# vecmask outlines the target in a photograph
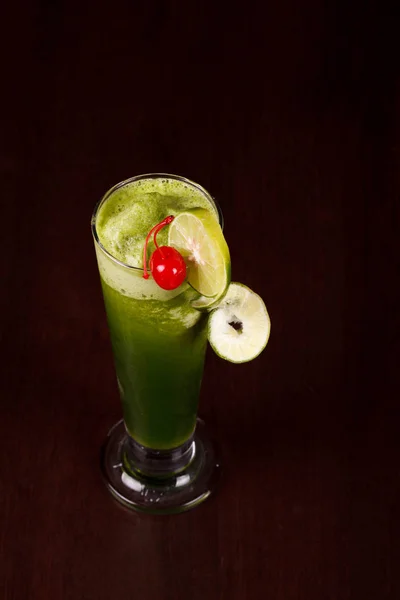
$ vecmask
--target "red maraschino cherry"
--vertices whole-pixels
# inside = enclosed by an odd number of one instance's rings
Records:
[[[158,246],[156,238],[158,232],[165,226],[169,224],[173,221],[174,217],[172,215],[167,217],[162,221],[151,229],[146,238],[144,246],[143,257],[143,268],[144,272],[143,277],[148,280],[149,276],[147,266],[147,249],[150,238],[153,234],[156,249],[152,254],[150,260],[150,269],[155,282],[162,288],[166,290],[173,290],[180,286],[186,278],[186,266],[183,257],[175,248],[168,246]]]

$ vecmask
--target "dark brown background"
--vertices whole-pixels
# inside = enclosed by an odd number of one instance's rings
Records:
[[[151,599],[286,600],[399,599],[399,503],[400,499],[399,382],[395,369],[399,353],[398,233],[399,215],[399,112],[398,29],[394,17],[372,3],[324,3],[317,0],[249,3],[159,2],[92,3],[54,1],[12,2],[2,23],[1,241],[2,287],[1,466],[0,597],[6,599]],[[251,286],[264,297],[272,319],[272,335],[265,353],[251,365],[233,366],[209,354],[200,411],[221,443],[225,476],[216,498],[186,515],[161,518],[126,513],[113,503],[100,480],[98,451],[109,427],[121,416],[89,223],[93,205],[110,186],[130,176],[152,170],[182,174],[203,184],[222,204],[233,262],[233,278]]]

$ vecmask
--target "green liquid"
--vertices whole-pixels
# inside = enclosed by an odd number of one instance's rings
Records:
[[[164,292],[151,280],[143,280],[141,271],[117,265],[98,248],[96,248],[115,364],[126,427],[133,438],[144,446],[155,449],[168,449],[176,447],[188,440],[194,431],[207,342],[207,315],[193,309],[189,302],[198,296],[186,283],[173,292]],[[141,264],[141,254],[146,234],[158,222],[169,214],[176,214],[188,207],[200,206],[210,209],[217,216],[214,207],[202,192],[169,180],[164,194],[160,180],[155,180],[157,190],[153,193],[147,189],[143,200],[142,187],[133,185],[124,187],[110,195],[99,209],[96,225],[100,241],[109,252],[125,263],[134,262]],[[131,217],[136,206],[136,221],[131,222]]]
[[[125,424],[133,438],[144,446],[160,449],[176,447],[185,442],[194,431],[207,339],[206,332],[207,316],[201,316],[191,328],[178,325],[172,320],[167,328],[165,317],[169,310],[180,307],[186,303],[185,292],[164,304],[155,300],[141,301],[125,297],[114,290],[103,281],[103,290],[117,374],[123,406]],[[162,329],[152,320],[146,319],[146,309],[139,305],[149,303],[159,305],[150,309],[161,309],[164,313],[164,328]]]

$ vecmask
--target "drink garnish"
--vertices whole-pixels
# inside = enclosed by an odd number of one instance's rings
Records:
[[[265,347],[269,338],[271,326],[270,319],[264,303],[260,297],[245,285],[232,282],[229,286],[228,290],[220,304],[211,312],[208,324],[208,339],[214,351],[222,358],[234,363],[241,363],[250,361],[257,357]]]
[[[146,237],[143,253],[143,278],[148,279],[149,275],[147,267],[147,252],[148,244],[152,235],[154,243],[156,247],[150,258],[150,270],[153,277],[158,286],[166,290],[173,290],[180,286],[186,278],[186,264],[181,254],[174,248],[170,246],[158,246],[156,237],[159,231],[174,220],[174,215],[168,216],[150,230]]]
[[[229,250],[220,226],[218,222],[211,212],[201,208],[187,210],[177,215],[168,232],[168,244],[177,249],[186,261],[188,274],[187,281],[200,295],[208,300],[199,302],[199,308],[209,306],[222,297],[229,285],[231,267]]]

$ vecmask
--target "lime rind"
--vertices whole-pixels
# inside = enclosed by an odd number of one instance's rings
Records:
[[[217,307],[223,298],[224,294],[220,295],[222,296],[212,297],[201,296],[195,300],[192,301],[191,304],[192,307],[198,310],[205,310],[210,311]]]
[[[191,306],[197,310],[210,312],[218,307],[225,297],[227,292],[229,288],[229,283],[228,283],[222,293],[212,297],[201,296],[191,301]],[[227,282],[231,282],[230,281],[230,269],[229,269],[227,280]]]
[[[257,357],[264,349],[268,343],[271,326],[270,319],[264,303],[260,296],[255,293],[243,284],[232,282],[224,298],[210,315],[208,326],[208,339],[213,349],[219,357],[234,363],[242,363],[250,361]]]

